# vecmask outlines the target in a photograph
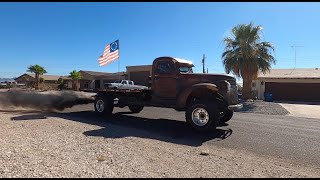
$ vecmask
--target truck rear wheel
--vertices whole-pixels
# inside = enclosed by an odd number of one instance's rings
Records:
[[[131,112],[136,113],[138,113],[142,111],[144,107],[145,106],[137,105],[130,105],[129,108],[131,111]]]
[[[224,112],[220,120],[222,123],[228,122],[232,117],[233,115],[233,111],[229,109],[227,109],[226,112]]]
[[[113,111],[114,106],[113,101],[113,99],[109,97],[105,97],[99,96],[97,97],[96,97],[94,105],[95,111],[97,113],[103,115],[111,115]]]
[[[187,109],[186,112],[186,120],[189,125],[193,128],[198,131],[207,131],[215,129],[218,126],[219,122],[219,112],[215,103],[204,101],[193,102]]]

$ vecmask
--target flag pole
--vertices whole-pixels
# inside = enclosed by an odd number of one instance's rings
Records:
[[[119,43],[120,45],[119,41],[119,37],[118,39],[118,51],[119,55],[118,66],[118,72],[119,76],[118,77],[120,81],[120,48]]]

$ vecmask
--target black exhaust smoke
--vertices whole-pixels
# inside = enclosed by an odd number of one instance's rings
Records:
[[[0,92],[0,107],[7,109],[11,107],[18,107],[29,108],[37,110],[50,111],[57,110],[61,111],[66,108],[70,108],[74,106],[74,105],[87,104],[94,102],[93,96],[87,93],[81,92],[68,91],[58,92],[43,92],[45,93],[30,91],[8,91],[6,92]]]

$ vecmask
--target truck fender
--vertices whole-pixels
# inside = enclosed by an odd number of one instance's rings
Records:
[[[195,84],[181,92],[177,99],[177,105],[176,103],[177,109],[183,109],[186,105],[189,95],[193,92],[197,90],[204,89],[208,90],[214,93],[218,92],[218,89],[216,85],[211,83],[198,83],[200,84]]]

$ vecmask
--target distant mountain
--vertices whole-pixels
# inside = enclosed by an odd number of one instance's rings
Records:
[[[11,81],[16,81],[12,78],[0,78],[0,82]]]

